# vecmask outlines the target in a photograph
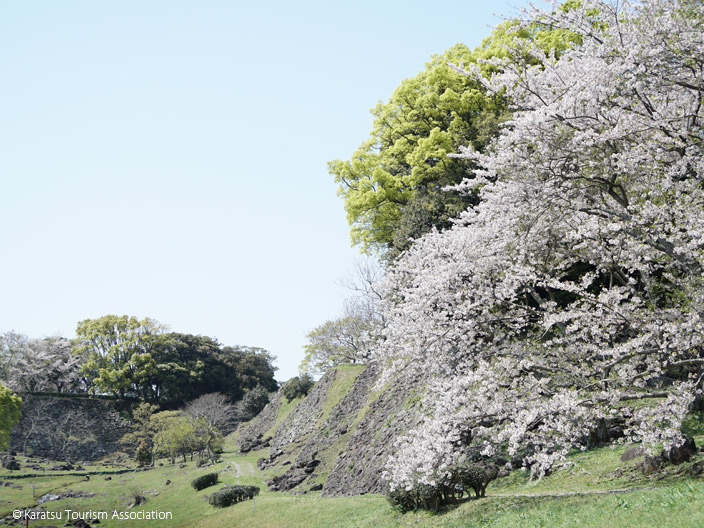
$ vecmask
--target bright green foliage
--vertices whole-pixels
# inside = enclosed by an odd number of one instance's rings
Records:
[[[190,420],[181,411],[165,411],[157,412],[158,407],[147,403],[142,403],[134,408],[132,419],[132,431],[124,435],[121,441],[125,446],[137,447],[135,456],[140,465],[153,465],[155,459],[159,456],[168,456],[174,463],[177,456],[182,455],[185,462],[186,456],[204,447],[203,442],[197,437],[195,429]]]
[[[568,40],[562,32],[535,28],[518,28],[515,23],[507,22],[499,26],[474,52],[460,43],[440,55],[433,56],[426,68],[414,77],[404,80],[386,103],[380,103],[371,111],[375,118],[370,136],[347,161],[335,160],[328,163],[328,169],[339,185],[338,195],[344,199],[353,244],[359,244],[365,252],[382,251],[391,259],[407,248],[413,240],[435,227],[442,229],[450,226],[452,219],[469,206],[476,203],[476,196],[467,196],[442,190],[446,186],[458,183],[471,172],[472,166],[467,160],[447,157],[461,146],[470,145],[481,151],[498,130],[499,124],[509,117],[507,102],[500,96],[488,94],[478,82],[451,69],[448,64],[476,64],[478,60],[507,56],[505,45],[532,41],[546,49],[565,49]],[[487,75],[493,67],[480,63],[480,67]]]
[[[93,391],[108,392],[123,398],[127,395],[138,396],[148,400],[148,379],[156,373],[156,363],[153,357],[153,351],[165,327],[153,319],[146,318],[140,321],[136,317],[109,315],[92,320],[88,319],[79,323],[76,330],[77,337],[74,343],[74,352],[83,356],[88,360],[81,371],[93,382]]]
[[[0,383],[0,450],[7,448],[9,442],[10,434],[14,425],[19,421],[21,414],[22,401],[20,397],[16,395],[8,388],[4,385]]]
[[[197,437],[195,429],[190,420],[179,411],[163,411],[154,415],[153,419],[154,423],[154,439],[155,453],[158,455],[164,455],[169,457],[173,464],[177,456],[182,456],[185,463],[187,455],[199,450],[203,447],[202,443]]]

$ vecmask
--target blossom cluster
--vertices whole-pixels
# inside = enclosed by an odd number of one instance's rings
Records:
[[[556,58],[536,48],[528,58],[525,48],[495,63],[496,72],[489,80],[470,70],[491,92],[509,97],[515,114],[488,150],[479,154],[467,148],[457,155],[470,158],[481,168],[458,187],[481,192],[480,204],[464,212],[453,228],[424,236],[388,270],[384,285],[386,326],[382,354],[386,367],[382,381],[423,372],[436,378],[428,387],[425,421],[401,440],[384,473],[392,489],[439,482],[447,468],[462,458],[466,434],[488,454],[502,445],[510,454],[523,449],[534,474],[540,476],[572,448],[581,447],[596,421],[616,416],[627,417],[626,441],[679,443],[681,422],[701,388],[703,371],[704,255],[704,3],[687,0],[646,0],[631,3],[585,0],[575,7],[529,12],[525,21],[571,32],[579,43]]]

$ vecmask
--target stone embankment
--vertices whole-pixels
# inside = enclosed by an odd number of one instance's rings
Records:
[[[52,396],[23,396],[22,419],[13,429],[10,442],[10,450],[30,453],[35,456],[59,460],[65,459],[65,451],[72,461],[90,461],[102,458],[120,449],[119,441],[125,433],[129,431],[129,423],[121,417],[109,400],[85,398],[64,398]]]
[[[381,475],[385,463],[393,448],[395,439],[420,421],[409,398],[416,383],[395,383],[382,390],[374,390],[379,368],[372,364],[364,368],[360,366],[344,366],[330,371],[320,379],[312,391],[285,416],[281,417],[281,408],[286,403],[281,390],[260,415],[240,431],[239,442],[243,452],[269,447],[268,457],[262,457],[258,463],[259,469],[280,468],[281,472],[267,482],[271,490],[302,492],[322,489],[323,495],[354,495],[383,491]]]

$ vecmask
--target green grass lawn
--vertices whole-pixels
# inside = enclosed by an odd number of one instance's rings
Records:
[[[687,477],[687,468],[703,459],[699,454],[693,462],[677,466],[669,466],[655,474],[643,476],[632,463],[622,463],[619,458],[625,447],[606,448],[573,454],[563,466],[539,481],[531,482],[525,472],[517,471],[491,484],[484,499],[465,501],[437,514],[423,512],[402,514],[393,510],[382,496],[322,497],[317,493],[294,495],[266,491],[263,480],[281,471],[277,467],[261,473],[256,467],[256,459],[268,454],[267,450],[240,455],[236,453],[233,437],[226,442],[222,461],[210,468],[198,469],[192,461],[183,468],[165,463],[150,470],[111,475],[93,475],[89,481],[79,476],[53,475],[11,480],[12,486],[0,487],[0,518],[10,514],[14,509],[34,505],[33,490],[37,498],[47,492],[64,493],[69,489],[75,492],[96,493],[92,498],[68,498],[43,504],[49,511],[64,512],[63,520],[52,524],[62,526],[65,521],[65,510],[107,512],[108,518],[100,522],[100,528],[161,527],[177,528],[252,527],[272,528],[281,527],[368,527],[372,528],[428,526],[433,527],[614,527],[635,528],[704,526],[704,479]],[[263,490],[256,499],[222,509],[212,508],[204,498],[224,483],[259,485]],[[113,510],[125,511],[134,493],[143,493],[149,502],[129,512],[169,512],[172,518],[163,520],[110,520]],[[220,471],[220,484],[197,492],[189,485],[195,477],[213,471]],[[33,521],[30,526],[52,525],[47,521]],[[632,491],[607,494],[603,492],[625,488]],[[85,470],[105,469],[91,466]]]

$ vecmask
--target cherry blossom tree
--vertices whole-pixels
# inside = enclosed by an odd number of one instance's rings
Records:
[[[701,391],[703,373],[704,253],[704,136],[702,102],[704,94],[704,4],[694,0],[583,1],[576,7],[526,11],[525,23],[536,22],[578,35],[580,44],[556,57],[534,48],[528,61],[525,46],[505,59],[492,61],[497,72],[488,80],[475,68],[454,67],[482,82],[489,91],[508,95],[514,114],[497,139],[483,154],[465,148],[458,154],[483,168],[459,186],[460,190],[480,192],[480,204],[464,212],[451,230],[424,236],[386,273],[385,336],[382,352],[387,367],[381,383],[394,377],[430,373],[425,421],[401,440],[384,473],[392,489],[441,484],[465,455],[463,448],[469,441],[489,456],[505,444],[511,454],[526,447],[533,474],[539,477],[571,449],[584,446],[584,438],[599,420],[615,416],[627,419],[626,442],[641,441],[647,445],[680,443],[680,423]]]
[[[71,353],[71,341],[59,336],[53,336],[41,339],[31,339],[26,336],[11,332],[0,335],[0,362],[4,363],[0,371],[0,378],[6,381],[13,390],[27,392],[51,391],[62,392],[74,392],[85,389],[80,370],[85,360],[81,357]]]

